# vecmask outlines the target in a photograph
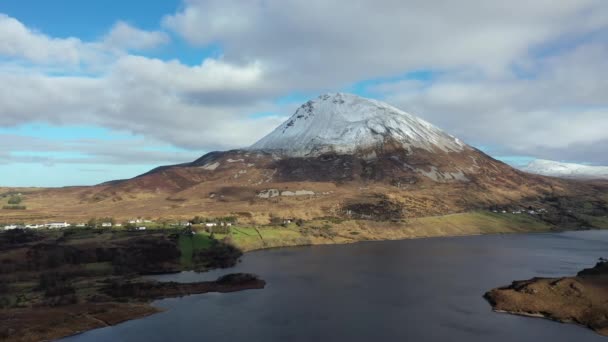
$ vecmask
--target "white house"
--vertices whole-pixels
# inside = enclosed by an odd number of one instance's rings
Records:
[[[9,230],[16,229],[19,227],[16,225],[6,225],[5,227],[4,225],[4,230]]]
[[[146,230],[147,228],[143,226],[142,227],[138,227],[135,229],[140,230]]]
[[[211,222],[207,223],[205,223],[205,226],[208,227],[213,227],[217,226],[217,223]]]
[[[112,223],[110,222],[102,222],[101,226],[104,227],[112,227]]]
[[[29,224],[25,226],[26,228],[31,229],[35,229],[42,228],[45,226],[41,224]]]
[[[52,222],[54,223],[49,223],[45,224],[45,227],[50,228],[65,228],[70,226],[71,225],[66,222]]]

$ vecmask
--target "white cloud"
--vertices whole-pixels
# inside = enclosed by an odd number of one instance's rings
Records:
[[[231,148],[249,145],[263,132],[269,131],[280,122],[277,118],[250,119],[249,115],[258,111],[268,111],[274,109],[270,96],[278,91],[279,86],[266,78],[265,66],[260,62],[229,63],[220,57],[204,59],[199,65],[189,66],[177,60],[167,61],[129,54],[125,49],[151,47],[165,40],[160,32],[145,32],[118,22],[100,42],[83,42],[71,38],[67,41],[74,43],[74,59],[59,61],[65,42],[30,30],[15,19],[6,17],[11,26],[20,27],[25,34],[16,40],[20,48],[0,49],[0,55],[13,58],[12,62],[0,64],[0,126],[13,126],[31,122],[45,122],[59,125],[90,124],[143,135],[179,146],[198,149],[202,151],[217,148]],[[84,53],[89,53],[91,48],[102,52],[103,64],[98,60],[87,69],[95,71],[95,76],[58,76],[47,73],[46,63],[57,63],[70,73],[73,64],[82,63]],[[30,50],[45,50],[48,54],[34,57]],[[0,24],[0,37],[9,33]],[[130,43],[138,39],[142,45],[136,46]],[[20,60],[27,60],[35,64],[20,64]],[[50,51],[57,54],[57,58],[51,56]]]
[[[34,73],[26,74],[20,73],[0,72],[0,125],[5,126],[17,125],[30,122],[46,122],[60,125],[73,124],[92,124],[119,130],[125,130],[163,140],[179,146],[204,150],[212,148],[228,148],[248,145],[256,139],[260,131],[268,131],[280,122],[275,118],[248,119],[248,115],[257,111],[269,111],[275,107],[269,102],[258,100],[257,96],[265,87],[260,66],[256,64],[241,66],[228,65],[220,60],[208,59],[198,66],[190,67],[175,61],[169,62],[134,56],[121,57],[102,77],[60,77]]]
[[[559,38],[566,34],[580,34],[590,32],[606,26],[608,7],[602,0],[531,1],[521,0],[505,2],[474,0],[438,3],[420,0],[370,1],[333,1],[313,0],[304,2],[295,0],[274,1],[202,0],[186,0],[183,9],[163,19],[164,26],[180,34],[193,44],[205,45],[214,42],[221,42],[227,61],[255,58],[271,65],[283,76],[295,77],[298,86],[331,87],[372,77],[389,76],[418,68],[437,68],[444,69],[472,67],[494,74],[505,73],[513,61],[528,53],[531,47]]]
[[[82,59],[83,42],[76,38],[53,38],[28,28],[16,19],[0,13],[0,54],[5,56],[25,59],[35,63],[65,63],[71,65],[75,65],[80,63]]]
[[[591,160],[600,163],[608,163],[608,158],[604,152],[608,147],[608,100],[605,95],[608,88],[608,80],[601,76],[601,70],[608,70],[608,43],[589,43],[559,55],[534,60],[533,75],[525,79],[509,77],[495,79],[462,77],[447,74],[428,84],[407,81],[381,85],[372,90],[385,97],[387,101],[422,116],[470,142],[485,145],[491,144],[497,146],[506,153],[519,153],[560,159],[560,153],[580,161]],[[588,152],[575,154],[567,151],[581,151],[585,145]]]
[[[118,21],[111,29],[103,39],[102,44],[110,48],[125,50],[145,50],[155,48],[168,43],[170,39],[166,33],[161,31],[147,31],[136,28],[123,21]]]

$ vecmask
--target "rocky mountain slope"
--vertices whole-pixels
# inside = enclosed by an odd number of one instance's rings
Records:
[[[250,147],[244,149],[209,153],[190,163],[160,167],[132,179],[105,183],[97,186],[32,191],[24,195],[28,210],[21,213],[0,211],[0,222],[27,216],[31,221],[55,218],[81,220],[94,216],[112,216],[118,219],[145,216],[156,218],[191,218],[194,214],[213,217],[228,215],[238,216],[244,222],[265,223],[276,217],[311,219],[321,217],[383,221],[396,221],[419,217],[442,215],[478,210],[515,210],[529,207],[543,209],[552,225],[594,226],[573,213],[588,215],[606,215],[605,184],[572,182],[525,173],[494,159],[423,120],[384,103],[347,94],[323,95],[302,105],[292,116],[275,130]]]
[[[571,163],[567,163],[538,159],[533,161],[526,166],[522,168],[523,171],[535,174],[556,177],[576,179],[608,179],[608,167],[604,166],[594,166]]]

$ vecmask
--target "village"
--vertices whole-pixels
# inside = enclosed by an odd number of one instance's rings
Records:
[[[216,227],[229,228],[237,223],[237,218],[233,216],[214,218],[209,218],[197,216],[189,220],[178,220],[174,221],[159,219],[155,220],[139,218],[130,219],[122,222],[117,222],[112,218],[92,218],[85,222],[76,223],[62,222],[54,222],[30,224],[26,223],[18,223],[0,224],[0,230],[25,229],[53,229],[76,228],[83,228],[120,229],[141,231],[150,229],[167,228],[184,228],[196,226],[210,232]],[[520,215],[541,215],[547,213],[547,210],[543,208],[524,207],[510,207],[490,206],[485,210],[497,214]],[[295,218],[271,217],[270,225],[277,226],[284,226],[292,223],[296,223],[300,226],[302,220]],[[348,216],[353,215],[348,212]]]
[[[147,229],[168,228],[183,228],[195,225],[204,227],[208,229],[215,227],[230,227],[236,223],[236,218],[232,217],[216,218],[202,218],[197,216],[190,220],[173,221],[144,219],[140,218],[132,219],[122,222],[116,222],[111,218],[105,218],[99,219],[93,218],[86,222],[75,223],[63,222],[54,222],[30,224],[28,223],[20,223],[0,224],[0,230],[27,229],[53,229],[76,228],[91,228],[111,229],[111,228],[142,231]]]

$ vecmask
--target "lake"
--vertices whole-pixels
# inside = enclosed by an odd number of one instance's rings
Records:
[[[222,274],[237,272],[254,272],[267,282],[266,289],[224,294],[204,294],[156,301],[155,305],[167,311],[142,319],[129,321],[117,326],[94,330],[68,338],[64,341],[296,341],[392,341],[536,341],[543,339],[554,341],[606,341],[606,339],[583,327],[540,319],[495,313],[481,295],[492,288],[535,276],[550,277],[573,275],[583,268],[593,266],[600,256],[608,257],[608,230],[558,233],[479,236],[372,242],[343,245],[302,247],[266,250],[247,253],[235,268],[201,274],[187,272],[156,277],[163,280],[194,281],[213,279]]]

